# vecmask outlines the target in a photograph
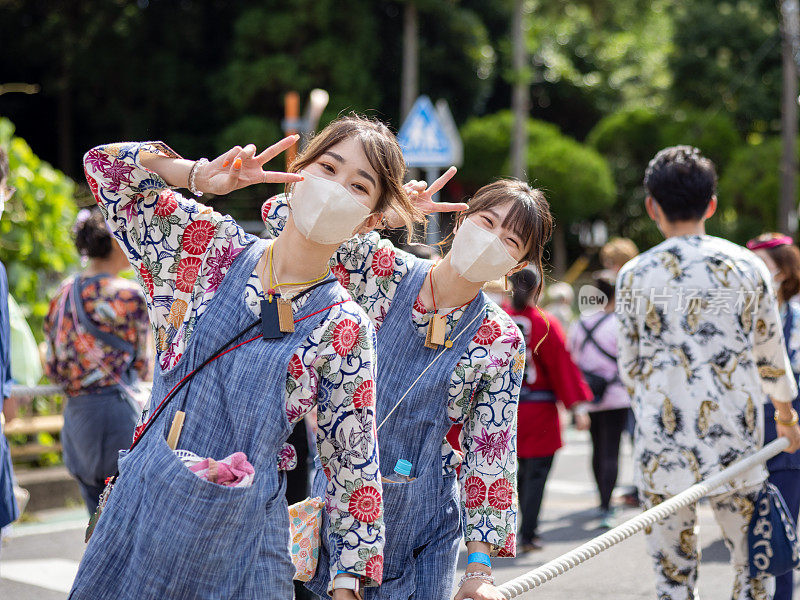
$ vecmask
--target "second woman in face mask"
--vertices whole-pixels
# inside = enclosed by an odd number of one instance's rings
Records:
[[[478,190],[460,220],[451,249],[439,263],[417,258],[397,248],[374,232],[348,240],[333,258],[331,270],[376,324],[379,350],[377,417],[381,466],[384,482],[386,541],[383,586],[368,590],[365,598],[407,599],[413,596],[437,600],[451,596],[461,535],[469,550],[467,572],[456,599],[494,600],[502,598],[491,579],[491,557],[515,555],[516,513],[516,414],[525,354],[524,341],[515,323],[480,291],[484,284],[531,264],[541,271],[542,248],[551,234],[552,220],[543,194],[518,180],[501,180]],[[276,235],[283,227],[288,213],[285,198],[279,196],[265,203],[262,213],[271,232]],[[317,575],[308,587],[321,595],[327,587],[328,554],[339,550],[324,547]],[[463,455],[454,451],[444,438],[452,424],[463,423],[461,438]],[[429,205],[431,191],[412,183],[409,187],[422,206]],[[317,477],[315,492],[322,490],[325,476]],[[336,171],[333,161],[324,167]],[[390,225],[397,220],[387,213]]]

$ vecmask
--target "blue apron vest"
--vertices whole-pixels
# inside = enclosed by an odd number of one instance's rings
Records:
[[[292,430],[285,409],[285,383],[289,360],[304,339],[329,315],[326,311],[297,323],[295,332],[277,340],[256,340],[223,356],[198,373],[165,410],[133,451],[120,453],[118,480],[88,545],[70,595],[70,599],[229,599],[293,598],[293,569],[288,552],[288,514],[284,491],[285,482],[277,467],[277,454]],[[259,239],[246,247],[234,262],[196,328],[183,356],[171,371],[155,373],[151,409],[166,396],[170,389],[231,337],[256,319],[243,300],[247,282],[267,244]],[[219,460],[237,451],[245,452],[256,471],[252,487],[232,488],[210,483],[190,472],[167,446],[165,437],[175,412],[185,402],[186,420],[178,447]],[[315,289],[295,316],[299,319],[348,297],[338,283]],[[246,337],[258,334],[257,328]]]
[[[383,482],[384,518],[386,533],[382,586],[367,589],[363,595],[365,600],[411,598],[418,584],[421,588],[418,597],[433,600],[449,598],[462,530],[458,485],[455,474],[444,476],[442,461],[442,443],[452,424],[447,414],[448,394],[452,373],[483,321],[478,315],[485,311],[487,300],[482,291],[467,307],[451,332],[450,339],[463,332],[415,385],[378,432],[381,472],[384,477],[392,473],[398,459],[405,459],[413,464],[410,483]],[[429,260],[409,259],[408,273],[398,285],[393,301],[377,334],[378,350],[376,420],[379,425],[411,385],[445,346],[435,350],[426,347],[412,320],[412,307],[432,265]],[[325,598],[330,579],[329,566],[332,561],[324,532],[317,575],[306,586]],[[314,484],[315,495],[322,495],[327,481],[323,473],[318,472]],[[322,527],[327,531],[328,522],[325,514]]]

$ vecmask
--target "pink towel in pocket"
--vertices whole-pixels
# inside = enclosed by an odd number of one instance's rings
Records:
[[[215,460],[211,458],[206,458],[188,466],[190,470],[200,477],[218,485],[233,487],[246,487],[252,485],[254,474],[254,467],[248,462],[246,453],[236,452],[221,460]]]

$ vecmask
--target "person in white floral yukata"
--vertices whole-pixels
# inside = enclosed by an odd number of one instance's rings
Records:
[[[624,265],[617,279],[616,308],[620,322],[618,363],[623,381],[630,390],[637,423],[634,442],[635,479],[648,509],[758,449],[763,444],[760,423],[762,405],[768,395],[775,407],[778,435],[790,438],[789,453],[800,449],[800,429],[790,403],[796,396],[796,386],[784,345],[781,323],[768,269],[752,252],[725,240],[705,234],[705,221],[716,212],[716,175],[713,163],[689,146],[677,146],[660,151],[648,166],[644,180],[647,191],[646,210],[667,240]],[[658,600],[696,599],[698,551],[696,505],[691,505],[646,530],[647,546],[654,563]],[[732,596],[736,600],[769,598],[773,581],[748,578],[747,530],[755,496],[767,475],[762,464],[725,485],[709,500],[730,552],[735,574]]]
[[[157,366],[151,405],[134,437],[144,442],[120,459],[120,474],[85,552],[70,598],[237,598],[292,598],[294,569],[289,556],[289,522],[281,471],[292,467],[292,453],[283,444],[295,423],[312,410],[318,418],[317,448],[328,478],[325,491],[326,511],[336,525],[328,533],[337,551],[331,562],[333,600],[357,599],[359,587],[381,584],[384,535],[379,458],[375,434],[375,334],[371,321],[332,277],[327,263],[340,243],[362,225],[373,226],[389,208],[407,223],[417,214],[402,187],[405,166],[397,139],[383,123],[354,115],[337,118],[315,137],[286,173],[266,172],[263,165],[299,140],[293,135],[257,154],[255,145],[237,146],[213,160],[186,161],[161,142],[109,144],[90,150],[84,158],[87,180],[111,230],[139,274],[157,343]],[[306,214],[327,216],[326,207],[338,208],[336,222],[312,227],[299,216],[271,243],[248,234],[231,218],[171,189],[182,187],[197,195],[219,195],[266,182],[294,182],[294,204]],[[186,397],[186,418],[178,450],[221,458],[234,451],[245,453],[256,473],[248,486],[234,489],[201,479],[171,452],[163,435],[173,413],[157,420],[168,385]],[[187,381],[202,363],[212,367],[191,380],[191,391],[174,382]],[[328,155],[336,155],[337,176],[327,172]],[[156,422],[152,436],[146,428]]]

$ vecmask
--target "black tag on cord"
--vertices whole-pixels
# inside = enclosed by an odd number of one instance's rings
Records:
[[[261,300],[262,335],[264,340],[279,339],[285,335],[280,331],[277,301],[275,297],[271,303],[269,300]]]

